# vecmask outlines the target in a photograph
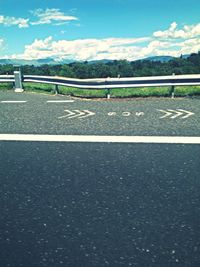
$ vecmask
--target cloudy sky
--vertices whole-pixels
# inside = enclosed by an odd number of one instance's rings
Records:
[[[182,54],[189,54],[200,50],[200,0],[58,0],[54,1],[50,0],[0,0],[0,58],[35,59],[51,57],[58,61],[63,59],[78,60],[120,59],[135,60],[151,56],[164,55],[179,56]]]

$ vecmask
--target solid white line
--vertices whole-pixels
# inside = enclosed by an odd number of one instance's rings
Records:
[[[75,101],[73,100],[51,100],[47,101],[47,103],[72,103]]]
[[[84,135],[43,135],[35,134],[37,135],[31,134],[0,134],[0,141],[31,141],[54,142],[90,142],[94,143],[98,142],[109,143],[154,143],[175,144],[200,144],[200,137],[184,136],[106,136]]]
[[[26,103],[28,101],[23,101],[9,100],[4,100],[6,101],[1,101],[1,103]]]

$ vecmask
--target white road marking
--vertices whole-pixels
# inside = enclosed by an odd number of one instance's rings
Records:
[[[139,116],[143,116],[144,114],[144,112],[136,112],[135,115],[139,117]]]
[[[126,117],[131,115],[131,113],[129,112],[122,112],[122,116]]]
[[[195,137],[189,136],[106,136],[84,135],[45,135],[35,134],[37,135],[31,134],[0,134],[0,141],[29,141],[52,142],[85,142],[94,143],[98,142],[107,143],[145,143],[174,144],[200,144],[200,138],[199,136]]]
[[[69,112],[67,113],[69,114],[58,117],[58,119],[60,119],[68,117],[74,115],[75,113],[69,110],[64,110],[65,112]]]
[[[179,111],[180,112],[176,111],[173,111],[175,110],[168,109],[168,111],[172,112],[173,115],[173,112],[177,113],[169,118],[173,119],[176,118],[183,114],[183,113]]]
[[[181,109],[174,110],[170,109],[165,110],[157,109],[159,111],[165,114],[165,115],[160,117],[160,119],[162,119],[168,117],[171,119],[175,119],[175,118],[179,117],[182,119],[185,119],[195,114],[195,113],[185,110]],[[185,115],[181,117],[180,116],[182,115]]]
[[[110,112],[106,115],[111,116],[116,116],[118,114],[115,112]]]
[[[0,101],[2,103],[25,103],[28,101],[23,101],[9,100],[3,100],[5,101]]]
[[[95,115],[95,113],[88,110],[83,110],[86,114],[87,112],[87,115],[81,116],[80,119],[85,118],[89,116],[91,116]]]
[[[195,114],[195,113],[184,110],[180,109],[178,109],[179,111],[187,113],[188,114],[183,117],[182,118],[182,119],[187,118],[190,116]]]
[[[164,110],[159,110],[161,109],[157,110],[166,114],[164,116],[160,117],[161,119],[169,116],[173,113],[169,112],[168,112]]]
[[[74,113],[75,115],[68,117],[69,119],[79,117],[85,115],[85,112],[78,110],[74,110],[76,113]],[[77,112],[79,114],[76,114]]]
[[[88,110],[82,110],[84,111],[76,110],[71,111],[69,110],[63,110],[69,114],[58,117],[58,119],[66,118],[70,119],[77,118],[79,119],[86,118],[86,117],[95,115],[95,113]]]
[[[108,112],[107,115],[109,116],[113,116],[120,115],[118,116],[128,117],[132,115],[135,116],[139,117],[144,115],[146,113],[142,112],[133,112],[125,111],[123,112],[118,113],[116,112]]]
[[[49,100],[45,102],[49,103],[72,103],[75,101],[73,100]]]

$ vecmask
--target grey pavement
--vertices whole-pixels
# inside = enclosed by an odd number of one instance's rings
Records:
[[[58,134],[109,135],[168,135],[172,136],[176,135],[191,136],[200,136],[200,99],[179,98],[171,99],[170,98],[150,99],[118,100],[84,100],[74,99],[74,102],[62,103],[50,103],[46,101],[59,100],[73,100],[65,96],[56,96],[32,94],[28,93],[18,94],[11,92],[0,92],[0,131],[1,133]],[[28,101],[24,103],[6,103],[1,101],[10,101],[8,100]],[[90,113],[83,113],[86,111]]]
[[[0,148],[0,251],[1,267],[62,267],[102,267],[106,266],[117,267],[125,266],[154,267],[195,267],[200,265],[200,145],[178,144],[138,144],[37,142],[0,141]],[[62,103],[48,103],[49,100],[74,100],[66,96],[51,96],[32,94],[16,94],[9,92],[0,93],[0,133],[45,134],[142,135],[199,136],[199,99],[150,99],[98,101],[78,100]],[[2,101],[28,101],[23,103],[12,103],[2,102]],[[84,112],[87,110],[96,114]]]

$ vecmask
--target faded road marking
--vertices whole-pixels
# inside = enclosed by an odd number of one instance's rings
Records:
[[[49,103],[72,103],[75,101],[73,100],[49,100],[45,102]]]
[[[6,100],[4,101],[0,101],[2,103],[26,103],[28,101],[22,101],[10,100]]]

